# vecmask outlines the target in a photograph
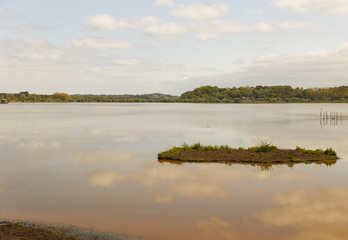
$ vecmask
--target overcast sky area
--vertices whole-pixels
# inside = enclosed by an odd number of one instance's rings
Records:
[[[186,91],[205,85],[222,87],[268,85],[289,85],[293,87],[326,87],[348,85],[348,0],[194,0],[6,0],[0,0],[0,92],[12,92],[27,91],[40,94],[51,94],[55,92],[105,94],[137,94],[158,92],[167,94],[178,95]]]

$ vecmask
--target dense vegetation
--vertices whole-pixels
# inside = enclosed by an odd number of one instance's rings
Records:
[[[86,95],[79,94],[71,95],[64,93],[54,93],[53,95],[31,94],[27,92],[21,92],[17,94],[0,93],[0,99],[6,99],[10,102],[169,102],[177,99],[180,97],[156,93],[152,94],[132,95],[102,95],[84,94]]]
[[[189,162],[239,162],[262,163],[278,163],[301,162],[324,161],[333,161],[338,159],[336,152],[330,148],[323,150],[322,149],[310,150],[298,147],[295,149],[280,149],[272,144],[270,143],[262,142],[257,146],[246,148],[233,148],[226,145],[218,146],[204,146],[198,143],[191,145],[184,144],[180,147],[174,147],[158,154],[158,160],[169,160]]]
[[[260,142],[258,146],[251,147],[246,149],[246,148],[241,147],[237,148],[233,148],[227,145],[223,145],[219,146],[215,145],[214,146],[210,145],[205,146],[200,143],[196,143],[192,145],[184,144],[180,147],[174,147],[164,152],[158,154],[159,157],[174,156],[178,155],[182,153],[182,151],[191,151],[195,150],[206,151],[214,151],[223,150],[230,153],[236,150],[246,150],[258,152],[270,152],[274,150],[279,150],[277,149],[279,148],[271,143],[264,142]],[[298,150],[309,151],[304,149],[300,148]]]
[[[348,102],[348,86],[335,87],[331,88],[310,88],[306,89],[300,88],[293,88],[290,86],[268,86],[244,87],[222,88],[207,86],[205,86],[183,93],[179,99],[184,102],[203,102],[201,103],[209,102],[236,103],[259,102],[296,102]]]
[[[0,99],[7,99],[8,102],[181,102],[204,103],[290,103],[313,102],[333,102],[337,103],[342,102],[348,103],[348,86],[344,86],[328,88],[310,88],[306,89],[300,88],[293,88],[290,86],[267,86],[245,87],[221,88],[209,86],[203,86],[187,92],[183,93],[180,97],[176,96],[161,94],[160,93],[136,95],[104,95],[82,94],[69,95],[65,93],[54,93],[53,95],[31,94],[27,92],[23,92],[16,94],[4,93],[0,93]]]

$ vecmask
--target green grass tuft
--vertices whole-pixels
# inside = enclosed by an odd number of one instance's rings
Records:
[[[249,148],[248,150],[253,150],[257,152],[270,152],[274,150],[278,150],[278,147],[274,145],[271,143],[264,142],[260,142],[258,146],[256,147]]]

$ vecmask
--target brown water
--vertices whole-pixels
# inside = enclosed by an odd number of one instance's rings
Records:
[[[0,126],[0,218],[32,220],[53,223],[71,224],[96,230],[144,236],[148,239],[188,239],[192,240],[229,239],[346,239],[348,235],[348,119],[333,125],[321,125],[319,118],[321,108],[348,116],[348,104],[271,104],[267,105],[215,104],[10,104],[0,106],[1,121]],[[298,146],[309,148],[334,148],[341,158],[336,164],[329,166],[322,164],[308,164],[263,166],[214,164],[183,164],[161,163],[157,162],[157,153],[176,145],[196,143],[248,147],[256,145],[261,141],[271,142],[281,148],[294,148]]]

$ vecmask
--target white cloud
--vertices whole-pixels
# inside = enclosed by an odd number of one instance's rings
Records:
[[[152,4],[155,6],[163,6],[172,7],[176,5],[172,0],[157,0]]]
[[[277,0],[272,3],[277,7],[283,9],[290,9],[295,12],[305,14],[310,13],[315,11],[319,12],[323,14],[332,15],[348,15],[348,1],[346,0],[329,0],[331,1],[323,0]]]
[[[306,87],[320,86],[323,87],[346,85],[347,83],[348,69],[348,47],[344,45],[335,51],[327,51],[305,52],[281,55],[272,55],[256,57],[251,64],[245,65],[236,71],[219,75],[210,76],[205,78],[201,76],[199,79],[202,81],[209,81],[213,80],[221,85],[225,85],[229,86],[234,85],[286,85]],[[197,81],[197,79],[192,79],[192,81]]]
[[[5,55],[5,50],[3,56],[6,60],[7,64],[12,61],[18,63],[23,60],[25,62],[29,60],[30,61],[52,60],[59,59],[61,54],[59,50],[51,47],[45,40],[37,38],[24,38],[26,39],[16,41],[12,40],[7,40],[2,42],[3,46],[4,46],[3,50],[6,49],[6,46],[11,46],[11,48],[7,50]]]
[[[175,37],[179,35],[183,35],[189,31],[189,27],[188,26],[184,24],[180,24],[173,22],[167,22],[165,23],[155,24],[148,27],[144,30],[144,35],[160,39],[170,39]]]
[[[190,4],[174,10],[170,14],[183,16],[187,14],[189,19],[196,20],[188,23],[162,22],[158,18],[151,16],[135,19],[121,19],[107,15],[98,15],[89,17],[88,27],[99,30],[118,30],[122,29],[135,30],[140,30],[145,36],[157,39],[171,39],[188,34],[195,34],[198,40],[204,41],[228,35],[250,31],[266,33],[284,30],[295,30],[304,29],[310,27],[311,25],[305,22],[293,21],[267,23],[263,22],[259,23],[252,28],[248,24],[232,20],[203,20],[209,18],[216,17],[221,13],[223,9],[228,9],[228,6],[223,4],[217,4],[210,7],[200,4]]]
[[[244,31],[248,29],[248,26],[239,22],[230,20],[221,20],[199,21],[183,24],[172,22],[161,22],[161,20],[153,16],[149,16],[137,19],[118,19],[114,17],[106,15],[100,15],[96,16],[91,16],[87,26],[99,30],[118,30],[122,29],[137,30],[142,30],[144,35],[150,37],[160,39],[172,39],[188,33],[196,33],[199,40],[207,40],[219,37],[225,34],[230,34]],[[91,19],[95,19],[94,23]]]
[[[258,24],[252,29],[256,32],[272,32],[276,29],[271,25],[266,23],[262,23],[264,22]]]
[[[95,16],[90,16],[88,19],[87,26],[90,28],[97,30],[103,30],[107,31],[125,29],[137,30],[160,22],[161,21],[157,18],[152,16],[147,16],[142,18],[134,19],[122,19],[108,15],[93,15]]]
[[[152,25],[160,22],[160,19],[157,18],[152,16],[149,16],[134,20],[133,20],[131,24],[130,23],[131,28],[136,29],[137,29]]]
[[[217,4],[209,6],[199,3],[195,3],[197,4],[188,4],[173,10],[169,12],[169,15],[174,17],[191,20],[200,20],[216,18],[220,17],[226,14],[230,7],[226,4]]]
[[[76,47],[91,48],[98,48],[96,49],[105,48],[124,49],[130,48],[134,47],[134,45],[125,41],[118,40],[114,39],[102,39],[85,36],[84,36],[79,39],[72,42],[72,46]]]
[[[208,40],[217,38],[221,36],[220,34],[216,33],[209,33],[205,32],[207,33],[201,33],[197,34],[197,39],[202,41],[206,41]]]
[[[228,20],[215,20],[211,21],[204,21],[197,23],[193,24],[195,30],[199,32],[198,33],[197,38],[200,40],[207,40],[219,37],[225,35],[233,34],[238,33],[245,31],[249,29],[249,26],[245,24],[236,21]]]
[[[138,64],[138,61],[134,59],[116,59],[112,61],[114,63],[120,65],[133,66]]]
[[[33,46],[40,46],[47,45],[47,42],[45,40],[37,38],[25,38],[23,41],[24,44],[27,44]]]
[[[115,138],[111,141],[118,143],[135,143],[140,141],[141,140],[137,137],[133,136],[126,136],[122,137]],[[129,65],[127,62],[125,65]],[[121,61],[123,60],[119,60],[117,61]]]
[[[129,25],[127,23],[123,21],[109,15],[96,15],[88,17],[88,21],[87,26],[94,29],[99,30],[116,30],[124,28],[125,28]]]
[[[133,93],[141,93],[145,87],[145,83],[142,85],[134,79],[144,78],[144,74],[140,75],[140,67],[125,65],[121,65],[111,62],[116,59],[134,59],[130,57],[121,58],[114,52],[119,51],[120,47],[130,47],[129,43],[123,43],[115,40],[105,41],[105,39],[96,39],[92,38],[92,41],[87,41],[82,38],[68,44],[55,46],[48,43],[41,39],[28,38],[23,40],[11,40],[11,39],[0,41],[1,50],[0,59],[0,77],[4,79],[11,79],[2,85],[4,92],[17,92],[18,85],[30,92],[41,93],[65,92],[72,93],[113,93],[117,84],[117,89],[123,88],[120,93],[124,92],[127,93],[134,89]],[[107,75],[103,72],[102,74],[98,72],[92,73],[87,70],[97,66],[114,66],[120,68]],[[128,70],[136,68],[137,73]],[[147,90],[148,92],[154,85],[152,84]],[[123,81],[129,79],[133,81]],[[130,84],[133,88],[128,88]]]
[[[266,12],[262,9],[245,9],[245,12],[256,15],[261,15],[265,13]]]
[[[21,53],[20,53],[18,57],[21,59],[34,60],[32,61],[38,60],[42,60],[46,59],[46,56],[40,53],[32,51],[25,51]]]
[[[3,28],[7,30],[22,31],[30,31],[34,30],[35,31],[39,31],[48,29],[48,28],[43,26],[37,25],[32,25],[18,24],[20,25],[16,25],[4,27]]]
[[[278,25],[279,29],[284,30],[295,30],[306,29],[312,26],[311,25],[311,24],[305,22],[295,21],[285,21],[287,22],[283,22]]]
[[[295,21],[292,20],[288,21],[277,23],[266,23],[262,22],[258,24],[253,27],[253,31],[257,32],[266,33],[278,31],[287,30],[301,30],[310,28],[312,25],[308,23],[299,21]]]
[[[2,8],[0,8],[0,15],[14,15],[14,13],[6,10]]]

